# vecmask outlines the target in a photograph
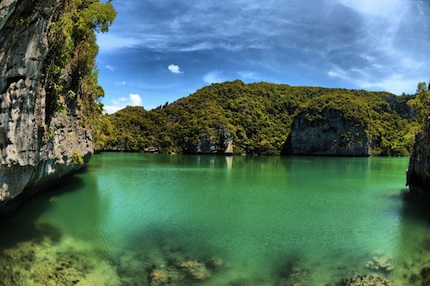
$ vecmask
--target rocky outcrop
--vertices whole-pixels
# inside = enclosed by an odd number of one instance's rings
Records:
[[[287,151],[289,154],[298,155],[347,156],[370,156],[370,140],[366,133],[366,129],[353,118],[345,117],[342,111],[329,108],[326,108],[318,114],[309,114],[308,110],[302,111],[294,118],[288,142]]]
[[[202,134],[197,141],[193,141],[188,138],[185,142],[185,149],[187,153],[191,153],[196,154],[198,153],[203,154],[233,154],[233,137],[229,129],[225,126],[220,126],[217,131],[217,134],[214,136],[207,136],[206,134]]]
[[[413,97],[409,95],[405,96],[405,95],[401,96],[391,95],[391,96],[383,98],[390,106],[390,108],[402,117],[402,118],[410,120],[415,120],[415,116],[413,111],[409,105],[408,106],[408,101],[414,98]]]
[[[68,103],[62,111],[48,116],[46,112],[46,92],[42,83],[44,75],[42,73],[49,47],[47,38],[49,26],[53,16],[58,10],[62,1],[56,0],[37,1],[27,0],[2,0],[0,4],[0,68],[0,153],[0,209],[4,210],[10,201],[19,198],[25,197],[44,186],[56,181],[63,176],[82,167],[89,159],[92,153],[91,136],[87,130],[82,127],[82,119],[77,104]]]
[[[385,280],[385,278],[375,274],[370,274],[372,275],[357,275],[350,278],[343,279],[341,285],[350,286],[386,286],[390,285],[390,284],[386,278]]]
[[[425,198],[426,200],[430,201],[430,136],[430,130],[426,130],[416,135],[414,147],[411,154],[410,159],[409,165],[407,171],[407,183],[406,183],[409,187],[411,192]]]

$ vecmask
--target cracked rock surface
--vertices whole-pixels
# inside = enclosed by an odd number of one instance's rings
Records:
[[[1,0],[0,6],[0,81],[0,213],[11,200],[27,196],[40,188],[56,181],[65,175],[82,167],[89,159],[93,151],[92,146],[91,135],[83,126],[80,112],[77,107],[67,107],[65,111],[53,114],[51,119],[47,121],[46,106],[46,93],[42,81],[43,77],[42,72],[49,48],[47,38],[49,26],[53,16],[59,8],[61,1],[57,0],[38,1],[26,0]]]

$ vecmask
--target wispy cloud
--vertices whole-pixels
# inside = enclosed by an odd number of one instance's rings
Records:
[[[334,77],[339,78],[345,80],[352,81],[352,77],[350,77],[346,71],[341,69],[342,68],[335,67],[335,68],[328,71],[328,75],[331,77]]]
[[[400,94],[405,92],[405,87],[411,87],[416,88],[418,81],[415,79],[408,78],[400,74],[394,73],[385,77],[373,80],[360,82],[359,86],[364,89],[377,90],[389,90],[396,94]]]
[[[127,84],[127,82],[126,81],[123,81],[119,82],[115,82],[115,85],[118,86],[123,86]]]
[[[224,76],[223,78],[222,72],[216,70],[208,73],[203,77],[203,81],[208,84],[216,83],[220,83],[224,81],[225,81]]]
[[[239,78],[246,80],[257,80],[258,78],[258,76],[256,72],[248,71],[240,71],[238,72]]]
[[[184,73],[180,71],[180,67],[177,65],[172,64],[168,66],[168,70],[173,73],[175,74],[179,74]]]
[[[105,67],[112,72],[116,71],[115,70],[115,68],[109,65],[106,65]]]
[[[140,87],[139,92],[158,96],[145,97],[145,105],[157,106],[167,101],[187,95],[186,90],[196,90],[202,85],[240,78],[246,81],[264,80],[291,84],[333,86],[391,91],[395,93],[414,92],[418,81],[427,81],[430,73],[430,58],[428,54],[430,39],[430,9],[427,1],[385,0],[288,0],[240,0],[236,1],[216,0],[190,0],[186,1],[166,0],[129,0],[125,2],[113,1],[119,12],[117,18],[109,33],[97,35],[100,47],[99,60],[102,67],[108,64],[116,69],[114,74],[103,68],[100,75],[109,77],[108,84],[114,83],[115,94],[121,94],[123,83],[117,79],[127,79],[127,86]],[[149,88],[143,85],[158,86]],[[110,95],[107,89],[107,100]]]
[[[404,12],[404,8],[408,5],[405,1],[401,0],[380,0],[376,1],[372,0],[362,0],[358,1],[354,0],[339,0],[339,3],[351,8],[362,14],[375,17],[398,18],[400,12]]]
[[[133,35],[128,36],[122,33],[117,34],[113,33],[108,33],[104,34],[98,34],[97,37],[97,44],[98,44],[100,48],[100,52],[106,52],[108,53],[123,49],[125,48],[129,48],[136,47],[140,45],[142,40],[136,37],[131,36]]]
[[[413,92],[417,82],[424,80],[422,76],[427,74],[430,62],[421,49],[422,45],[428,47],[429,41],[428,35],[424,37],[417,31],[422,31],[422,26],[429,23],[430,10],[426,12],[426,19],[421,19],[422,23],[418,23],[410,16],[419,14],[422,9],[428,9],[428,5],[421,1],[383,0],[379,1],[366,0],[358,2],[351,0],[336,0],[344,7],[360,17],[360,24],[352,31],[358,40],[347,49],[343,49],[327,54],[332,56],[327,64],[331,66],[327,74],[331,77],[343,80],[348,87],[350,82],[359,88],[368,89],[384,90],[399,94],[405,92]]]
[[[339,78],[347,82],[349,82],[361,89],[372,90],[378,90],[389,91],[396,94],[400,94],[406,92],[405,87],[411,87],[411,89],[415,88],[418,81],[414,78],[409,78],[406,76],[395,72],[387,73],[378,77],[373,77],[371,72],[369,72],[366,70],[362,70],[355,68],[348,70],[344,70],[338,67],[335,67],[328,72],[328,76],[335,78]]]

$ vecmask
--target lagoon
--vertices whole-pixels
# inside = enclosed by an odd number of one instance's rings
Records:
[[[409,158],[262,157],[139,154],[141,153],[103,153],[93,157],[87,167],[64,183],[34,197],[21,207],[12,219],[0,225],[0,276],[5,277],[1,285],[14,285],[12,280],[29,285],[101,285],[162,285],[170,283],[178,285],[291,285],[298,283],[305,285],[337,285],[346,277],[375,273],[386,278],[393,285],[420,285],[420,270],[430,263],[430,228],[426,217],[425,208],[406,199],[405,172]]]

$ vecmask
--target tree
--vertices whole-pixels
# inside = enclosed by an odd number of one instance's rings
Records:
[[[421,93],[427,90],[427,86],[425,82],[419,82],[417,86],[417,87],[416,93],[418,93],[416,94]],[[430,82],[429,83],[430,85]]]
[[[416,114],[416,118],[417,122],[421,125],[422,130],[427,130],[430,126],[430,90],[426,89],[426,84],[427,83],[423,82],[418,83],[417,92],[414,99],[409,102],[409,104]]]
[[[157,148],[158,152],[191,152],[197,145],[209,143],[213,146],[224,146],[226,135],[234,141],[234,152],[239,153],[275,155],[285,152],[286,144],[294,117],[301,111],[307,111],[309,120],[325,120],[324,108],[340,111],[344,119],[353,121],[365,129],[372,142],[372,155],[399,156],[407,156],[413,145],[413,135],[416,129],[416,123],[402,117],[390,103],[388,99],[392,98],[406,102],[412,99],[411,95],[399,99],[395,95],[384,92],[369,92],[360,90],[333,89],[317,87],[296,87],[266,83],[245,84],[239,80],[204,87],[188,97],[180,99],[157,109],[146,111],[142,108],[129,107],[107,116],[111,123],[112,131],[101,131],[102,138],[107,141],[99,147],[103,149],[130,148],[141,151]],[[133,146],[126,146],[124,138],[137,138]]]
[[[96,32],[106,32],[116,17],[116,12],[110,1],[101,3],[100,0],[70,0],[65,2],[55,16],[49,28],[48,39],[49,49],[43,71],[44,77],[44,84],[47,95],[46,100],[46,123],[49,123],[54,114],[59,111],[65,111],[69,106],[78,105],[82,111],[85,125],[95,134],[102,112],[102,106],[98,98],[104,96],[104,90],[97,84],[98,76],[95,59],[98,52],[98,47],[96,43]]]

